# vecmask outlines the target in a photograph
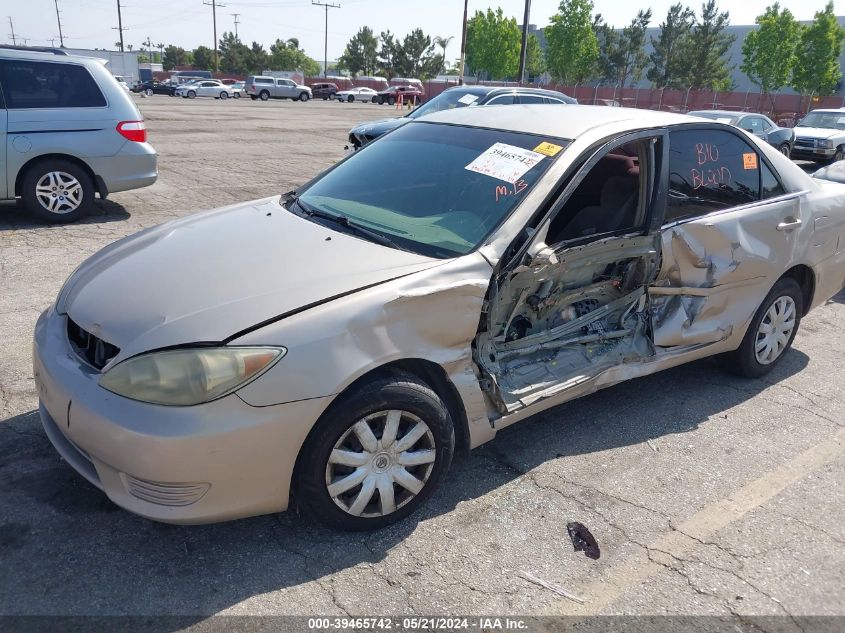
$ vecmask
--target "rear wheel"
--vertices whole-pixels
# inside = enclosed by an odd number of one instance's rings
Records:
[[[371,99],[371,102],[374,103],[374,104],[379,102],[379,99],[375,96],[374,95]]]
[[[67,160],[56,159],[39,162],[28,169],[22,182],[22,199],[27,210],[45,222],[54,223],[62,223],[75,221],[93,210],[95,190],[91,177],[83,168]]]
[[[777,282],[758,309],[739,348],[733,352],[725,355],[725,366],[734,373],[751,378],[759,377],[771,371],[784,355],[791,345],[797,332],[804,309],[802,291],[796,280],[790,277],[784,277]]]
[[[396,101],[394,97],[390,96],[392,97],[388,97],[387,101],[388,105],[392,106],[395,105]]]
[[[454,448],[454,431],[448,411],[443,402],[431,388],[409,374],[397,374],[378,378],[349,394],[343,395],[323,416],[302,447],[294,481],[295,500],[307,515],[332,528],[344,530],[371,530],[391,524],[411,514],[425,502],[448,471]]]
[[[268,91],[265,90],[260,92],[259,98],[263,101],[267,101],[268,100],[270,96]]]
[[[347,98],[347,102],[351,102],[350,103],[354,102],[354,97],[353,95],[349,95]]]
[[[253,100],[253,101],[258,99],[259,98],[255,95],[250,95],[251,100]]]
[[[239,99],[241,97],[241,93],[239,92],[234,92],[233,94],[233,98]]]

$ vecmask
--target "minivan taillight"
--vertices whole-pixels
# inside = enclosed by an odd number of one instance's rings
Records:
[[[138,142],[146,142],[147,138],[147,133],[145,123],[142,119],[141,121],[123,121],[117,124],[116,130],[129,141]]]

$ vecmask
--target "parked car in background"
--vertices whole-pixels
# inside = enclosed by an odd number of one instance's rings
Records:
[[[819,109],[809,112],[804,118],[799,120],[794,130],[796,139],[792,154],[793,158],[804,159],[818,162],[825,161],[839,161],[845,159],[845,108],[839,109]]]
[[[114,77],[115,79],[121,87],[123,89],[127,92],[130,92],[130,88],[128,83],[124,77],[115,75]]]
[[[41,422],[47,436],[65,461],[119,506],[157,521],[193,524],[282,511],[293,496],[300,511],[335,529],[379,529],[416,511],[443,481],[454,455],[490,441],[498,431],[543,410],[631,379],[718,354],[729,370],[750,378],[768,374],[787,356],[803,316],[841,290],[845,276],[845,187],[812,178],[766,143],[726,124],[657,111],[585,106],[562,108],[518,105],[447,110],[413,121],[319,175],[296,191],[171,221],[110,245],[78,267],[35,325],[33,359]],[[653,392],[654,400],[677,398],[669,389]]]
[[[315,99],[322,99],[324,100],[333,99],[338,91],[338,87],[337,84],[330,82],[322,82],[318,83],[311,84],[312,97]]]
[[[815,171],[812,175],[815,178],[845,184],[845,160],[841,160],[830,164]]]
[[[795,134],[792,129],[780,127],[765,115],[757,113],[741,112],[721,110],[688,111],[688,115],[711,119],[736,126],[760,138],[776,148],[784,155],[790,156],[795,140]]]
[[[162,82],[155,80],[151,80],[151,81],[139,82],[134,85],[131,92],[138,93],[143,93],[149,96],[156,94],[175,96],[176,86],[172,84]]]
[[[284,78],[277,78],[270,76],[249,76],[246,81],[246,93],[254,100],[259,99],[266,101],[272,98],[277,99],[289,99],[297,101],[308,101],[312,96],[312,91],[310,87],[299,84],[290,79]]]
[[[192,99],[198,97],[211,97],[224,100],[234,96],[234,92],[231,86],[228,86],[217,80],[202,80],[191,83],[183,84],[177,87],[175,94],[184,98]]]
[[[0,48],[0,93],[4,102],[0,115],[0,148],[0,199],[20,199],[27,210],[42,220],[53,223],[74,221],[93,210],[95,194],[104,199],[111,193],[148,186],[157,179],[157,155],[148,143],[145,123],[134,101],[99,60],[58,53]]]
[[[421,88],[414,85],[403,85],[399,86],[391,86],[385,90],[379,92],[370,99],[373,103],[393,105],[401,100],[403,104],[420,104],[424,99],[424,93]]]
[[[239,98],[245,95],[245,81],[237,81],[229,85],[230,86],[233,98]]]
[[[366,87],[357,87],[337,92],[335,96],[336,99],[341,102],[351,102],[358,101],[371,102],[376,95],[378,94],[376,90]]]
[[[357,149],[384,134],[422,116],[445,110],[470,106],[490,105],[537,104],[578,104],[577,100],[557,91],[518,87],[495,87],[476,85],[449,88],[403,117],[393,118],[380,121],[363,123],[350,130],[349,141],[353,149]]]

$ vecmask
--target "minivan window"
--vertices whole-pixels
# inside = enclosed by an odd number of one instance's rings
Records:
[[[783,194],[784,190],[759,153],[744,140],[737,135],[724,130],[702,129],[670,130],[669,191],[665,221],[669,222],[706,215],[711,212],[753,202]]]
[[[102,107],[106,106],[106,100],[93,78],[84,66],[70,63],[38,62],[9,59],[0,60],[0,80],[6,100],[7,108],[12,109],[47,108],[69,108]]]

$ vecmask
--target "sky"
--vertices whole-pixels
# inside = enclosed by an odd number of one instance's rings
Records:
[[[1,40],[12,44],[10,18],[20,45],[24,37],[29,45],[59,45],[55,3],[58,3],[66,46],[76,48],[113,48],[117,39],[117,0],[0,0]],[[459,57],[463,0],[327,0],[341,7],[328,10],[328,58],[333,61],[342,53],[346,43],[361,26],[368,26],[378,33],[388,29],[401,36],[418,27],[431,36],[454,37],[447,50],[447,60]],[[277,39],[298,38],[301,46],[312,57],[322,62],[324,48],[325,8],[311,5],[311,0],[214,0],[225,4],[217,8],[218,39],[224,31],[234,31],[234,13],[239,14],[238,34],[246,44],[257,41],[267,46]],[[138,48],[149,37],[153,43],[173,44],[189,49],[213,43],[212,7],[199,0],[121,0],[125,43]],[[624,0],[594,0],[594,13],[601,13],[611,25],[621,27],[628,23],[640,8],[653,8],[652,26],[657,26],[664,18],[669,6],[679,0],[653,0],[647,5]],[[720,0],[722,10],[730,8],[731,24],[751,24],[771,1],[747,0],[742,3]],[[501,6],[505,15],[515,17],[521,25],[525,0],[469,0],[469,13]],[[799,20],[811,20],[815,11],[823,9],[826,0],[780,0],[781,6],[789,8]],[[557,9],[558,0],[532,0],[530,23],[545,26]],[[845,0],[834,0],[837,16],[845,14]],[[700,1],[688,3],[700,12]]]

